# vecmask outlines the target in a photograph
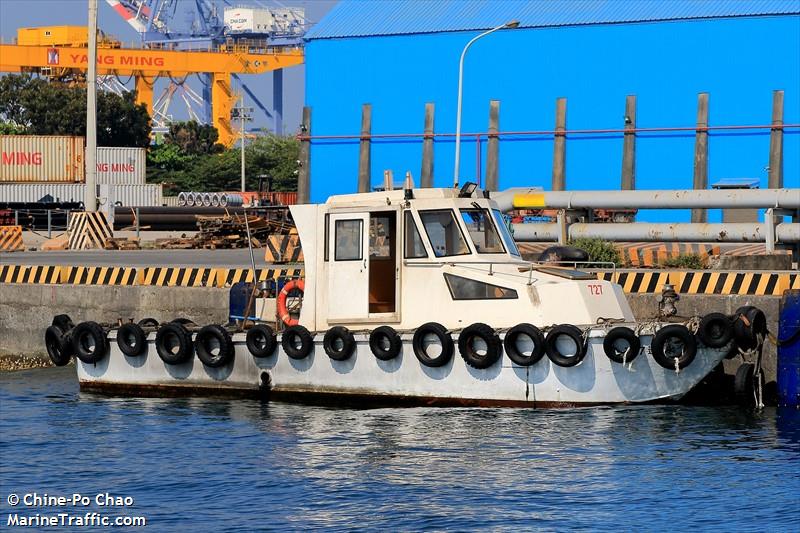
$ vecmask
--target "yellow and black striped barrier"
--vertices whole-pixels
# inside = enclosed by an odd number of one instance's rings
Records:
[[[103,212],[74,212],[70,214],[67,231],[68,237],[68,244],[67,248],[70,250],[103,249],[107,239],[113,237],[113,232]]]
[[[246,268],[153,267],[149,267],[52,266],[0,265],[0,283],[86,285],[197,287],[229,287],[238,282],[253,282],[253,270]],[[256,277],[258,281],[301,278],[305,274],[302,267],[278,269],[256,269]]]
[[[8,252],[24,250],[24,245],[22,235],[22,227],[17,225],[15,226],[0,226],[0,252]]]
[[[304,261],[299,235],[295,234],[277,235],[270,235],[267,239],[264,245],[265,251],[265,261],[268,263],[300,263]]]
[[[221,287],[228,287],[239,282],[253,282],[253,273],[251,269],[236,268],[236,269],[222,269],[217,269],[216,282],[216,286]],[[288,268],[286,269],[256,269],[256,278],[259,281],[274,280],[281,278],[288,278],[293,279],[303,277],[303,268]]]
[[[137,284],[137,269],[130,267],[101,267],[97,266],[87,267],[83,267],[63,266],[61,270],[60,283],[72,285],[132,285]]]
[[[141,278],[138,284],[143,285],[167,286],[190,287],[211,287],[215,286],[216,269],[208,268],[178,267],[147,267],[140,270],[142,271]]]
[[[218,287],[225,288],[239,282],[253,282],[253,271],[247,268],[144,267],[104,267],[0,265],[0,283],[123,286]],[[659,293],[666,283],[672,284],[679,294],[735,295],[770,295],[779,296],[789,289],[800,289],[800,273],[689,271],[661,271],[618,270],[597,273],[598,279],[620,283],[625,293]],[[256,269],[255,277],[258,281],[301,278],[305,275],[302,267],[277,269],[273,268]]]
[[[16,283],[39,284],[59,284],[61,281],[61,267],[57,266],[36,266],[14,265],[0,265],[0,283]]]
[[[664,284],[671,283],[679,294],[736,295],[782,295],[786,289],[800,289],[800,274],[794,273],[744,272],[686,271],[618,271],[616,272],[598,272],[598,279],[620,283],[625,293],[660,293]]]

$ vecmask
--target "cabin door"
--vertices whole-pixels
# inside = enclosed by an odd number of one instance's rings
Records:
[[[368,317],[369,309],[369,213],[332,213],[329,217],[327,232],[329,257],[328,318],[332,321],[351,319],[364,319]]]

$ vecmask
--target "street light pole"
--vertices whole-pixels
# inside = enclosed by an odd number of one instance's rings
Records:
[[[96,177],[97,172],[96,161],[97,141],[96,118],[96,78],[97,56],[97,0],[89,0],[88,5],[88,55],[87,76],[86,81],[87,91],[86,131],[85,176],[84,207],[86,212],[93,212],[97,210]]]
[[[246,191],[245,164],[245,118],[244,99],[244,95],[242,92],[240,108],[241,106],[241,112],[240,116],[241,120],[241,191],[244,192]]]
[[[455,148],[454,179],[454,188],[458,188],[459,182],[460,154],[461,127],[462,105],[463,81],[463,68],[465,56],[470,46],[478,40],[490,34],[502,29],[513,29],[519,27],[519,21],[515,20],[491,29],[478,35],[469,41],[465,46],[461,54],[459,65],[458,92],[457,103],[457,114]]]

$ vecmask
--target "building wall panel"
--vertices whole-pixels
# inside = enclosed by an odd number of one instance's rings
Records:
[[[800,17],[794,15],[498,31],[474,44],[465,58],[462,133],[487,132],[490,99],[500,100],[500,131],[553,130],[555,123],[555,102],[558,97],[567,97],[567,129],[622,128],[626,94],[637,94],[637,126],[695,126],[698,92],[710,93],[710,125],[770,124],[773,90],[785,89],[784,124],[800,124]],[[372,103],[372,134],[423,133],[425,102],[435,103],[435,132],[455,132],[459,55],[475,32],[454,32],[420,35],[311,40],[306,47],[306,104],[312,107],[312,135],[356,135],[356,139],[320,139],[312,141],[312,201],[324,202],[329,195],[356,191],[362,103]],[[692,188],[694,131],[636,134],[636,186],[641,189]],[[566,188],[579,190],[620,189],[623,135],[567,135]],[[766,187],[770,136],[768,130],[712,132],[709,137],[709,183],[728,176],[758,179],[762,188]],[[553,139],[551,135],[500,137],[500,189],[517,186],[551,186]],[[374,187],[382,183],[383,170],[390,169],[399,177],[410,171],[419,185],[422,150],[421,138],[373,139],[371,176]],[[477,145],[475,135],[462,136],[461,181],[482,181],[485,172],[486,136]],[[800,188],[800,131],[787,129],[784,138],[784,186]],[[454,137],[435,138],[434,185],[452,186]],[[645,221],[688,220],[689,211],[642,211],[638,218]],[[710,212],[709,222],[721,221],[720,212]]]

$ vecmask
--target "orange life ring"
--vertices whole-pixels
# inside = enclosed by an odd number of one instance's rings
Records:
[[[296,289],[304,293],[304,280],[299,279],[297,280],[293,280],[284,285],[277,298],[277,311],[281,321],[287,326],[292,326],[299,325],[299,320],[291,317],[287,307],[287,298],[290,292]]]

